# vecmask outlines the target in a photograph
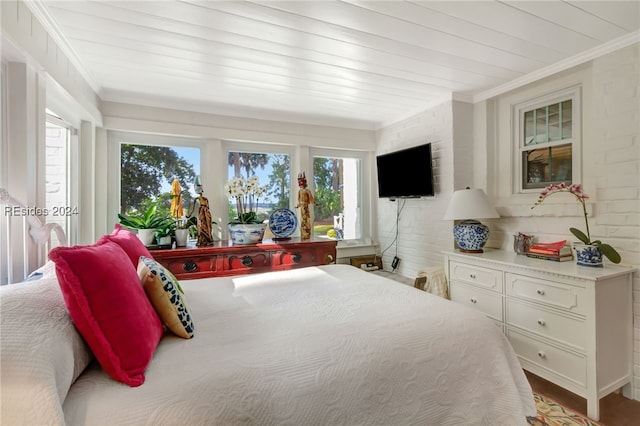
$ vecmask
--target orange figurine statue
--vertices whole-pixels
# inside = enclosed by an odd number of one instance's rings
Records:
[[[207,198],[203,196],[203,188],[200,182],[199,176],[197,176],[194,185],[194,190],[199,196],[195,199],[189,217],[194,210],[196,201],[198,201],[199,205],[197,216],[197,239],[196,246],[208,246],[213,244],[212,217],[209,206],[209,202]]]
[[[300,189],[298,195],[298,203],[296,208],[300,208],[301,219],[300,223],[301,239],[311,239],[311,224],[312,226],[310,209],[309,205],[314,205],[315,201],[312,192],[307,187],[307,181],[304,172],[298,174],[298,185]]]

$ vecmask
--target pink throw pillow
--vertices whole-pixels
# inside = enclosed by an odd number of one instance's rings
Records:
[[[116,243],[124,250],[131,260],[133,267],[137,268],[140,257],[143,256],[153,259],[153,257],[145,246],[135,234],[124,228],[120,224],[116,224],[112,233],[104,236],[99,239],[97,243],[98,245],[106,241],[110,241]]]
[[[144,383],[145,378],[144,373],[163,334],[163,327],[140,282],[136,269],[131,264],[125,251],[116,243],[105,241],[99,244],[88,246],[58,247],[51,250],[49,256],[56,265],[56,272],[68,311],[76,327],[87,343],[103,368],[113,379],[131,386],[138,386]]]

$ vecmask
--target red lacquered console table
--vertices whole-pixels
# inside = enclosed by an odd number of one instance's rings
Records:
[[[334,263],[336,258],[336,240],[302,240],[295,238],[285,241],[264,240],[261,244],[251,245],[234,245],[229,241],[216,241],[213,246],[154,250],[150,252],[156,260],[167,268],[179,279],[190,279],[245,274],[289,269]]]

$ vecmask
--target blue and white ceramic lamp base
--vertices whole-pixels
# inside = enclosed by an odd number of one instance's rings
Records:
[[[489,228],[476,220],[466,220],[454,226],[453,231],[455,240],[459,247],[461,252],[472,253],[482,253],[489,236]]]

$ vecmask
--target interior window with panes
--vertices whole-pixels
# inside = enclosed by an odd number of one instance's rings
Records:
[[[575,178],[574,159],[576,155],[578,136],[579,109],[577,103],[577,92],[562,97],[536,105],[527,105],[519,108],[520,116],[518,133],[519,137],[520,174],[521,190],[544,188],[552,183],[565,182],[569,185]]]
[[[329,154],[313,155],[313,163],[315,194],[315,201],[314,236],[321,238],[326,237],[341,240],[356,240],[362,237],[361,192],[361,159],[356,157],[347,155],[336,156]]]

